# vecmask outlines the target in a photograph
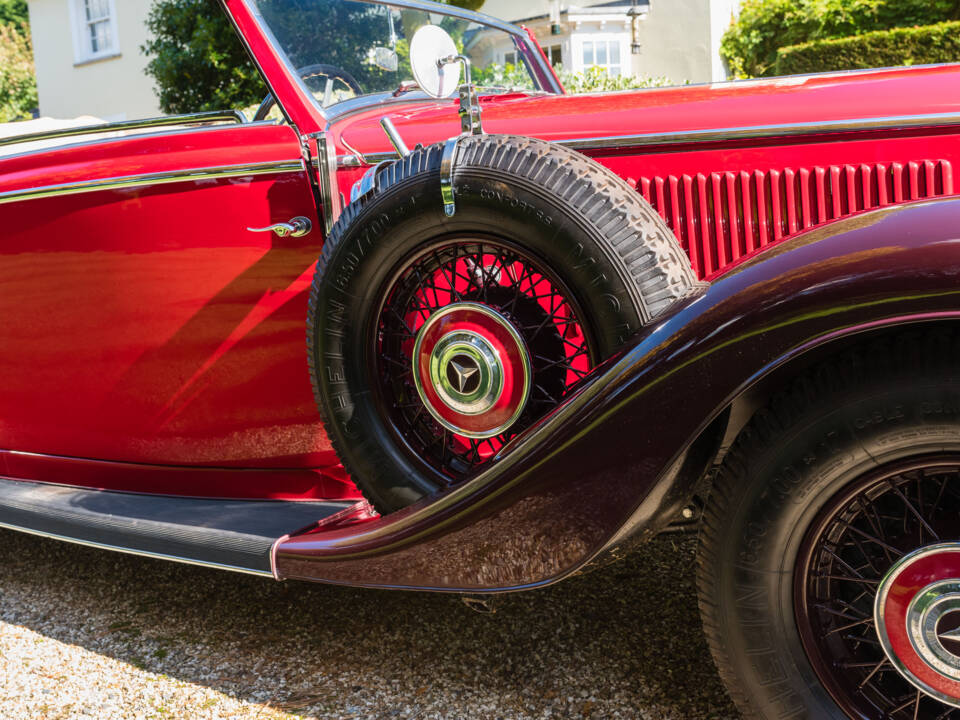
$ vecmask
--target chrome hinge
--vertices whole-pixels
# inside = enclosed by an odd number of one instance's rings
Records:
[[[326,132],[316,132],[304,136],[307,140],[312,142],[317,154],[317,175],[319,186],[322,216],[326,236],[330,233],[343,208],[343,204],[337,180],[337,171],[336,150],[332,140]]]

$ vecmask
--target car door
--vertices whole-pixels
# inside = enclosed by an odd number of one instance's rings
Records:
[[[16,453],[164,465],[280,468],[317,467],[336,463],[312,401],[303,344],[307,293],[323,236],[312,186],[297,134],[290,126],[265,123],[197,127],[76,143],[58,149],[24,153],[0,160],[0,434],[0,467],[11,475]],[[255,230],[298,217],[309,218],[313,229],[299,238]]]

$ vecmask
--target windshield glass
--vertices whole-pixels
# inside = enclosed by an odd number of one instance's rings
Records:
[[[356,99],[368,101],[402,96],[406,99],[425,95],[416,87],[410,67],[409,42],[416,30],[427,24],[439,25],[452,37],[461,53],[471,59],[473,83],[488,92],[540,89],[528,67],[533,60],[531,46],[516,36],[495,27],[425,10],[347,0],[255,0],[255,5],[289,61],[289,66],[301,76],[307,88],[322,107],[329,108]]]

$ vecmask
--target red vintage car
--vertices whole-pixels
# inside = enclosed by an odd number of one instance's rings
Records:
[[[488,17],[419,0],[224,0],[223,4],[271,91],[252,122],[236,111],[127,122],[3,139],[0,163],[0,526],[89,545],[288,579],[476,594],[541,587],[614,557],[668,527],[700,528],[698,580],[705,633],[731,695],[748,718],[960,718],[960,200],[952,166],[960,161],[960,66],[930,66],[575,96],[567,95],[531,33]],[[487,66],[502,46],[517,54],[519,77],[497,87]]]

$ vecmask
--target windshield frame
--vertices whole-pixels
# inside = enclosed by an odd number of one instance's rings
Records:
[[[553,94],[563,94],[564,90],[542,52],[525,29],[491,16],[457,7],[427,0],[353,0],[367,4],[420,10],[480,24],[502,31],[512,36],[517,44],[526,48],[525,58],[529,63],[528,70],[539,87],[538,91]],[[311,115],[320,116],[326,125],[341,114],[334,109],[336,105],[326,108],[320,107],[296,70],[253,0],[239,0],[263,37],[269,45],[273,59],[279,61],[293,85],[299,93],[301,101],[312,108]],[[255,51],[245,34],[237,27],[242,40],[281,109],[290,121],[292,114],[285,107],[283,95],[273,91],[274,86],[260,62]],[[384,104],[384,100],[371,100],[368,107]],[[343,114],[357,111],[357,105],[344,109]],[[230,2],[223,2],[232,19],[236,20],[229,11]],[[371,97],[379,96],[379,93],[372,93]]]

